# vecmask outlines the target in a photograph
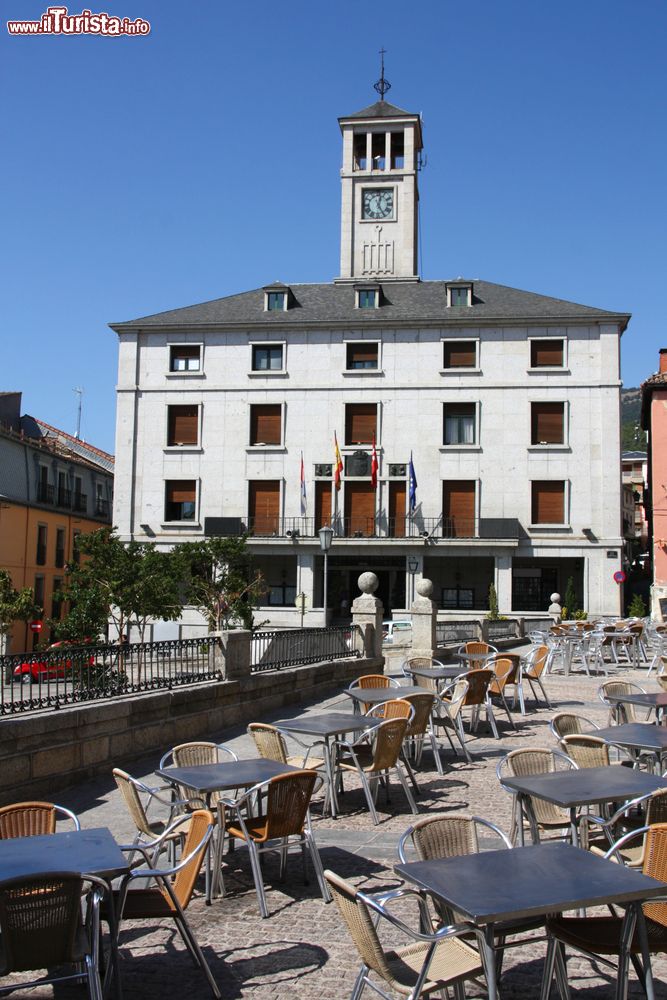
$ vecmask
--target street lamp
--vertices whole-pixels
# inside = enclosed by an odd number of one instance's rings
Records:
[[[324,619],[325,627],[327,624],[328,585],[328,553],[331,546],[334,533],[333,529],[329,526],[323,526],[319,531],[319,536],[321,549],[324,554],[324,580],[323,595]]]
[[[419,562],[417,558],[413,557],[408,557],[407,562],[407,568],[410,574],[410,601],[414,601],[414,578],[419,566]]]

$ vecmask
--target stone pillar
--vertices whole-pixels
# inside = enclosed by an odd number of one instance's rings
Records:
[[[423,577],[416,585],[417,597],[411,607],[412,629],[412,656],[434,658],[437,647],[436,632],[437,610],[437,603],[431,599],[433,588],[432,582]]]
[[[551,603],[548,609],[548,613],[554,616],[554,619],[556,624],[560,623],[561,619],[562,608],[560,604],[561,596],[557,593],[553,593],[550,597]]]
[[[364,652],[367,657],[377,658],[382,656],[382,623],[384,610],[382,603],[374,594],[379,584],[377,576],[371,572],[364,572],[358,579],[358,586],[362,594],[352,602],[352,621],[354,626],[359,626],[364,639]]]
[[[215,642],[215,660],[216,666],[221,672],[224,680],[238,680],[250,676],[251,656],[251,632],[247,630],[232,630],[214,634],[211,640]]]
[[[500,555],[495,557],[495,581],[499,613],[508,615],[512,606],[512,557],[507,555]]]

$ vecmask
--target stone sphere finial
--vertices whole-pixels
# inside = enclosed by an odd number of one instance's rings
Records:
[[[363,572],[358,579],[358,586],[361,592],[365,594],[372,595],[377,589],[379,585],[379,581],[377,575],[372,572]]]
[[[432,581],[426,578],[422,578],[416,585],[416,591],[421,597],[430,598],[433,592],[433,585]]]
[[[561,599],[561,595],[558,593],[552,593],[550,596],[550,601],[553,603],[560,603]]]

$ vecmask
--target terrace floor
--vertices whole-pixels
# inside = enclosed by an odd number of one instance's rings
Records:
[[[260,919],[246,852],[237,848],[225,873],[228,895],[207,907],[200,892],[187,912],[225,1000],[242,997],[264,1000],[287,997],[291,1000],[332,1000],[350,997],[359,962],[334,905],[323,905],[314,878],[304,887],[299,857],[292,859],[285,884],[277,884],[277,861],[269,857],[265,872],[270,919]],[[481,722],[478,737],[470,741],[473,764],[444,751],[445,775],[439,776],[427,751],[418,778],[423,791],[418,803],[422,813],[466,811],[483,816],[509,831],[511,798],[499,786],[494,768],[506,752],[520,747],[556,745],[547,727],[553,712],[530,703],[524,721],[517,713],[518,732],[512,731],[497,712],[501,740],[496,742]],[[336,820],[321,817],[321,795],[313,807],[313,827],[324,865],[372,892],[398,885],[393,869],[399,836],[412,820],[400,786],[395,785],[389,812],[379,792],[380,825],[374,828],[360,788],[352,782],[341,803],[342,815]],[[120,937],[124,996],[158,1000],[207,997],[209,993],[201,972],[194,967],[174,926],[135,922],[125,926]],[[84,827],[108,826],[120,842],[130,842],[133,829],[110,776],[58,795],[58,802],[77,811]],[[538,996],[545,942],[536,942],[506,952],[500,994],[513,1000],[533,1000]],[[545,677],[545,685],[556,710],[570,709],[604,725],[607,712],[595,695],[602,677],[589,678],[578,672],[566,677],[555,674]],[[605,967],[569,953],[568,966],[573,995],[591,1000],[605,1000],[613,995],[613,973]],[[336,694],[319,703],[288,707],[260,721],[332,709],[350,711],[352,705],[346,695]],[[241,757],[255,756],[254,746],[244,731],[231,729],[208,734],[211,739],[231,745]],[[667,959],[662,956],[653,960],[657,998],[667,999]],[[159,758],[152,756],[132,765],[131,773],[152,783]],[[643,670],[609,670],[638,682],[651,691],[659,687]],[[630,998],[644,995],[631,971]],[[81,994],[62,986],[56,995],[62,998]],[[52,996],[48,987],[30,992],[34,998]],[[485,996],[469,983],[467,997]]]

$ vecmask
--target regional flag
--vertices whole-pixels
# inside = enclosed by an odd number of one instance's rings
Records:
[[[306,516],[307,510],[307,499],[303,453],[301,453],[300,476],[300,504],[301,516]]]
[[[373,435],[373,441],[371,461],[371,484],[374,489],[377,487],[378,463],[377,453],[376,451],[375,432]]]
[[[341,478],[343,470],[343,463],[337,440],[337,436],[335,431],[334,435],[335,451],[335,467],[334,478],[335,488],[338,492],[341,487]]]
[[[411,512],[414,511],[416,504],[416,498],[417,480],[413,462],[412,451],[411,453],[409,467],[409,508]]]

